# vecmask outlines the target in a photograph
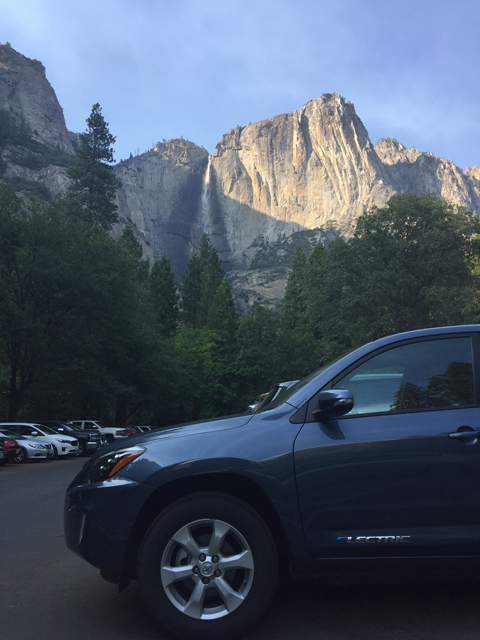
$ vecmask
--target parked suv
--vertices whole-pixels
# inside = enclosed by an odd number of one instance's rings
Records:
[[[107,442],[110,443],[117,439],[127,438],[129,434],[127,429],[116,427],[106,427],[102,422],[95,420],[71,420],[70,422],[82,430],[96,430],[106,437]]]
[[[380,570],[388,575],[415,570],[424,576],[438,572],[470,570],[478,580],[480,548],[480,325],[419,330],[388,337],[364,346],[297,382],[257,412],[177,426],[112,444],[107,451],[94,454],[68,488],[65,505],[65,532],[68,546],[101,570],[102,576],[125,587],[131,578],[137,578],[144,601],[158,621],[177,637],[218,639],[243,634],[264,612],[275,591],[279,565],[289,566],[291,577],[313,577],[358,572],[363,575]]]
[[[88,455],[93,453],[105,444],[103,441],[102,435],[96,430],[83,430],[75,425],[57,421],[41,421],[38,424],[50,427],[59,434],[65,434],[75,438],[78,440],[80,450],[79,455]]]

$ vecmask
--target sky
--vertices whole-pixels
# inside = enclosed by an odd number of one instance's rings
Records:
[[[115,139],[115,161],[145,152],[157,142],[182,136],[211,152],[228,130],[294,110],[325,93],[337,93],[353,103],[374,144],[379,138],[396,138],[401,144],[447,158],[463,169],[480,163],[480,0],[81,0],[0,0],[0,43],[7,43],[24,55],[41,61],[63,109],[68,130],[83,132],[93,104],[98,103]]]

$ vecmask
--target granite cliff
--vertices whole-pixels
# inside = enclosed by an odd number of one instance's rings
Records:
[[[119,163],[114,170],[119,181],[118,196],[119,223],[112,232],[117,236],[125,225],[131,226],[149,258],[168,256],[179,279],[204,230],[211,236],[244,310],[260,299],[273,304],[281,297],[295,247],[299,242],[307,252],[316,241],[327,242],[340,233],[349,234],[358,216],[372,206],[381,206],[394,194],[405,192],[433,192],[480,215],[480,170],[476,167],[463,171],[445,158],[436,158],[430,153],[407,148],[395,140],[383,139],[373,145],[352,103],[335,94],[325,94],[296,111],[232,130],[223,136],[210,157],[205,149],[183,139],[160,142],[148,152]],[[71,161],[75,136],[67,130],[60,105],[40,63],[26,58],[7,45],[0,45],[0,179],[12,181],[19,192],[35,183],[49,194],[62,192],[66,186],[65,170]]]
[[[45,69],[39,61],[29,59],[17,52],[9,44],[0,45],[0,178],[10,180],[18,191],[31,191],[34,184],[47,197],[63,191],[66,185],[65,168],[70,165],[74,152],[74,134],[69,133],[66,127],[62,109],[59,104],[54,91],[46,77]]]
[[[178,276],[184,273],[193,248],[198,246],[203,230],[201,223],[201,198],[203,182],[208,162],[208,152],[185,140],[172,140],[165,143],[157,143],[150,152],[131,158],[118,164],[114,170],[119,181],[118,196],[118,207],[120,223],[116,226],[115,233],[119,234],[126,223],[131,226],[144,246],[144,253],[150,257],[159,257],[166,254],[170,260],[174,271]]]

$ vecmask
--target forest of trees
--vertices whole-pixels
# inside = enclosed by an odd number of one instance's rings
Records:
[[[150,424],[163,425],[241,412],[273,383],[300,378],[347,350],[387,334],[424,327],[478,322],[480,310],[480,265],[479,222],[473,214],[434,196],[409,194],[393,197],[383,208],[375,208],[358,219],[352,237],[317,245],[307,259],[300,246],[296,251],[283,302],[277,311],[258,305],[251,316],[238,317],[230,287],[212,242],[205,234],[180,284],[175,282],[169,261],[164,257],[152,264],[142,260],[142,249],[128,226],[117,242],[107,233],[117,216],[114,204],[115,183],[111,168],[113,139],[97,104],[93,106],[86,134],[81,134],[74,165],[68,170],[72,185],[65,196],[49,201],[19,198],[7,184],[0,187],[0,419],[17,420],[95,418],[113,424]]]

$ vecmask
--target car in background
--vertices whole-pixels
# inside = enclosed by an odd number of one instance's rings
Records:
[[[253,404],[249,406],[249,412],[255,413],[263,409],[271,402],[277,398],[288,389],[295,384],[299,380],[294,380],[292,381],[277,383],[271,386],[270,390],[266,393],[260,395],[257,401]]]
[[[152,427],[150,426],[136,426],[135,429],[140,433],[147,433],[152,431]]]
[[[53,448],[53,454],[55,458],[60,457],[67,457],[79,454],[79,443],[77,439],[67,435],[59,434],[49,427],[35,423],[0,423],[0,430],[4,428],[9,429],[17,434],[25,436],[32,440],[34,440],[41,444],[51,444]]]
[[[20,450],[12,457],[12,462],[21,463],[35,459],[40,459],[44,460],[53,458],[54,451],[52,444],[43,444],[32,438],[30,439],[10,430],[0,426],[0,437],[4,436],[12,439],[16,441]]]
[[[102,434],[106,439],[108,443],[110,443],[118,439],[127,438],[129,435],[128,430],[122,427],[106,427],[101,421],[95,420],[70,420],[69,422],[83,430],[95,430]]]
[[[133,426],[127,425],[119,427],[115,427],[113,428],[122,429],[126,429],[129,437],[132,436],[139,435],[141,432],[138,428]]]
[[[279,568],[290,569],[290,578],[362,577],[380,572],[383,577],[418,574],[422,579],[467,572],[477,581],[480,553],[480,324],[419,330],[390,336],[367,344],[295,383],[256,412],[179,425],[119,442],[91,457],[67,489],[65,504],[65,536],[68,547],[98,568],[103,577],[124,587],[135,578],[147,607],[167,631],[184,640],[218,640],[243,634],[258,621],[270,603],[278,583]]]
[[[83,456],[90,455],[106,444],[107,444],[102,435],[96,430],[83,430],[75,425],[60,421],[39,421],[38,424],[49,427],[59,434],[65,434],[77,439],[79,443],[79,455]]]
[[[20,453],[20,447],[16,440],[12,438],[5,436],[5,445],[6,459],[3,463],[4,465],[7,461],[12,462]],[[2,461],[0,461],[0,464],[2,464]]]
[[[5,444],[5,438],[1,437],[0,438],[0,466],[3,466],[7,461],[7,456]]]

